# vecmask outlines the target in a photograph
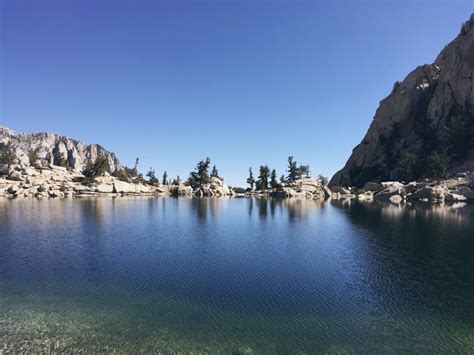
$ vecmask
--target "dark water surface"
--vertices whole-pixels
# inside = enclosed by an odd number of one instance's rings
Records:
[[[75,200],[0,200],[0,351],[75,351],[257,353],[427,353],[474,353],[474,207],[410,206],[400,208],[386,205],[337,202],[322,204],[313,201],[287,200],[134,198]]]

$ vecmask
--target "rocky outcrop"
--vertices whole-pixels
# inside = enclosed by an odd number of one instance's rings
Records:
[[[164,189],[167,190],[170,195],[175,196],[192,196],[193,194],[193,190],[191,186],[188,186],[183,183],[180,182],[179,184],[175,185],[171,185],[163,186]]]
[[[432,181],[412,182],[405,184],[396,181],[377,183],[369,183],[365,185],[363,189],[351,191],[348,189],[342,189],[339,187],[332,187],[332,191],[339,191],[333,193],[332,199],[343,198],[356,198],[363,201],[370,201],[374,200],[378,202],[399,204],[404,202],[421,201],[436,203],[444,202],[451,203],[455,202],[474,203],[474,173],[460,173],[451,178],[439,181]],[[384,189],[380,190],[381,186]]]
[[[233,191],[225,184],[224,184],[223,180],[217,177],[211,177],[210,182],[201,186],[196,188],[194,192],[195,196],[200,197],[218,197],[233,196]]]
[[[330,182],[330,186],[353,186],[362,187],[367,181],[400,180],[413,180],[433,177],[433,164],[446,165],[448,176],[464,171],[474,171],[474,152],[467,146],[474,141],[474,99],[473,82],[474,60],[474,13],[468,22],[463,25],[460,34],[442,50],[433,64],[423,65],[415,69],[401,82],[396,82],[389,96],[381,102],[368,131],[360,144],[354,148],[352,154],[342,170],[336,173]]]
[[[286,183],[282,184],[271,192],[270,196],[274,197],[283,198],[303,198],[310,199],[325,200],[331,197],[332,193],[329,188],[320,181],[316,179],[312,178],[302,178],[290,183]]]
[[[0,126],[0,144],[13,143],[14,148],[18,161],[17,163],[22,167],[26,167],[30,165],[28,154],[31,151],[36,151],[40,164],[46,166],[53,164],[53,158],[56,153],[61,153],[67,161],[70,169],[77,172],[81,172],[88,160],[94,161],[99,155],[107,158],[111,171],[121,167],[119,160],[114,153],[108,151],[98,144],[87,144],[67,137],[45,132],[40,133],[20,134],[13,131],[6,127]]]
[[[401,203],[405,198],[406,194],[405,188],[404,185],[399,183],[397,184],[394,183],[389,185],[383,190],[379,192],[374,195],[374,199],[381,202],[391,202],[397,204]]]
[[[234,192],[219,178],[211,177],[209,183],[205,184],[194,189],[181,181],[174,185],[166,185],[158,186],[147,184],[141,179],[119,175],[120,178],[112,176],[107,172],[95,178],[87,178],[81,173],[88,161],[94,162],[98,156],[106,158],[111,171],[122,168],[117,157],[97,144],[87,145],[81,142],[70,138],[49,133],[18,134],[8,128],[0,126],[0,149],[11,143],[15,156],[13,164],[0,164],[0,196],[15,197],[35,197],[40,198],[51,197],[117,195],[159,195],[220,197],[233,196]],[[66,160],[65,167],[54,165],[54,156],[61,156]],[[34,164],[31,163],[30,152],[35,152],[36,158]]]
[[[61,167],[53,166],[39,169],[30,167],[22,168],[19,165],[11,166],[11,171],[9,175],[0,177],[0,196],[9,197],[22,197],[53,198],[95,196],[108,195],[156,195],[163,194],[163,190],[158,187],[136,183],[121,181],[114,177],[107,175],[95,178],[94,181],[84,181],[85,177],[80,173],[74,172]]]

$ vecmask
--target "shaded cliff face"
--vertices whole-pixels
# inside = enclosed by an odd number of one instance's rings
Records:
[[[360,186],[369,181],[394,180],[414,180],[469,170],[474,171],[474,103],[473,82],[474,60],[474,13],[470,19],[462,26],[460,34],[442,50],[433,64],[420,66],[410,73],[401,83],[396,82],[389,96],[381,101],[374,118],[362,142],[354,148],[353,152],[343,169],[336,173],[329,185]]]
[[[29,165],[28,151],[36,150],[39,159],[48,164],[52,163],[52,158],[56,152],[62,153],[67,160],[69,165],[72,170],[79,172],[83,169],[88,160],[94,161],[100,155],[107,157],[111,171],[121,167],[120,163],[115,154],[108,151],[99,145],[95,144],[86,145],[82,142],[63,136],[45,132],[39,133],[23,134],[19,134],[5,127],[0,126],[0,143],[12,142],[20,165],[25,166]]]

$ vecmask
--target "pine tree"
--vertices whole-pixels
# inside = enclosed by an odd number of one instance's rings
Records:
[[[274,168],[271,172],[270,183],[271,188],[276,188],[278,187],[277,174],[275,169]]]
[[[328,184],[328,178],[320,174],[319,176],[318,174],[318,180],[321,182],[323,186],[327,186]]]
[[[220,179],[220,177],[217,169],[215,165],[214,165],[211,172],[210,177],[215,177]]]
[[[198,162],[195,168],[195,171],[191,172],[189,177],[188,182],[193,188],[196,187],[201,186],[209,182],[209,174],[210,158],[208,157],[204,160],[202,160]]]
[[[287,181],[291,183],[298,179],[300,176],[300,172],[296,161],[294,161],[294,157],[293,156],[289,156],[288,159],[288,174]]]
[[[300,165],[299,170],[299,176],[301,177],[303,176],[307,178],[310,178],[310,174],[311,174],[310,170],[310,166],[308,165]]]
[[[250,189],[253,190],[254,188],[255,180],[253,176],[252,168],[250,166],[249,171],[249,176],[246,181],[248,185],[249,184],[250,185]]]
[[[282,174],[280,177],[280,183],[285,183],[286,181],[286,179],[284,175]]]
[[[149,181],[148,179],[149,184],[154,185],[158,185],[159,183],[159,181],[155,174],[155,170],[150,167],[150,168],[146,175],[149,179]]]
[[[138,168],[139,162],[139,158],[136,158],[134,166],[132,170],[131,171],[131,175],[132,177],[136,177],[138,174]]]
[[[168,176],[166,171],[164,171],[162,178],[162,184],[164,185],[168,185],[168,180],[167,182]]]
[[[259,175],[257,183],[257,189],[262,190],[266,190],[268,187],[270,174],[270,170],[267,165],[261,165],[259,171]]]

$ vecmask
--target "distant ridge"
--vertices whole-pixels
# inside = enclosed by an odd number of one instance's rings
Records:
[[[56,152],[62,153],[67,160],[69,167],[74,171],[81,172],[88,160],[94,161],[100,154],[107,158],[112,172],[117,168],[121,168],[120,162],[116,155],[97,144],[86,144],[82,142],[68,137],[46,132],[24,134],[15,132],[4,126],[0,126],[0,143],[5,144],[9,142],[13,143],[17,157],[21,165],[28,166],[29,164],[28,152],[34,150],[38,153],[38,158],[48,163],[52,163],[52,158]]]

